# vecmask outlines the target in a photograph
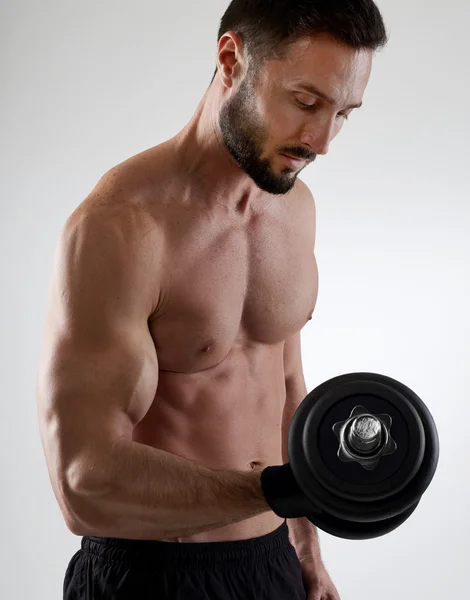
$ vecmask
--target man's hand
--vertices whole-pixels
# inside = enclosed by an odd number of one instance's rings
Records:
[[[322,562],[301,561],[302,576],[305,588],[307,592],[307,600],[341,600],[337,590],[325,568]]]

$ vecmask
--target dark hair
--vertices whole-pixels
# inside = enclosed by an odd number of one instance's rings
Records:
[[[246,47],[251,64],[249,68],[258,73],[266,60],[285,58],[291,45],[301,37],[318,35],[325,33],[355,49],[369,49],[376,51],[385,46],[388,40],[387,34],[381,13],[373,0],[232,0],[221,20],[217,41],[228,31],[233,31],[241,37]],[[216,68],[211,84],[217,72]]]

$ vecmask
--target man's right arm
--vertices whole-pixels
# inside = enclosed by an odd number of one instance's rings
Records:
[[[193,461],[132,441],[132,430],[144,417],[154,400],[158,383],[158,359],[148,326],[148,318],[157,311],[163,272],[163,242],[155,222],[138,209],[108,210],[80,207],[65,224],[57,250],[37,387],[40,430],[52,486],[67,525],[74,534],[141,539],[161,539],[182,537],[235,523],[270,510],[261,492],[260,473],[210,469]]]

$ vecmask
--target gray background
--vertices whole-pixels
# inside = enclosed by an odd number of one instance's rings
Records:
[[[411,386],[428,404],[438,424],[442,445],[439,471],[418,510],[402,528],[384,538],[361,542],[343,541],[321,533],[322,556],[344,600],[407,600],[469,597],[468,571],[470,526],[469,439],[469,355],[470,229],[468,147],[470,129],[468,47],[469,3],[465,0],[383,0],[379,2],[391,34],[390,44],[377,58],[363,108],[353,116],[329,151],[301,174],[316,197],[318,214],[317,254],[320,271],[320,292],[315,316],[303,332],[303,359],[308,389],[339,373],[364,370],[388,374]],[[10,599],[59,599],[65,569],[80,540],[67,531],[51,490],[38,432],[34,389],[54,250],[63,222],[109,168],[125,159],[174,135],[186,124],[206,90],[215,66],[217,28],[228,1],[101,1],[3,0],[0,11],[1,84],[1,314],[1,430],[2,534],[0,538],[0,597]]]

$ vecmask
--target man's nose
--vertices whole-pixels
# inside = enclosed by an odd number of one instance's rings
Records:
[[[315,154],[320,155],[327,155],[329,148],[329,146],[335,135],[335,120],[329,120],[328,122],[318,123],[320,122],[313,123],[309,129],[302,137],[302,142],[308,144]]]

